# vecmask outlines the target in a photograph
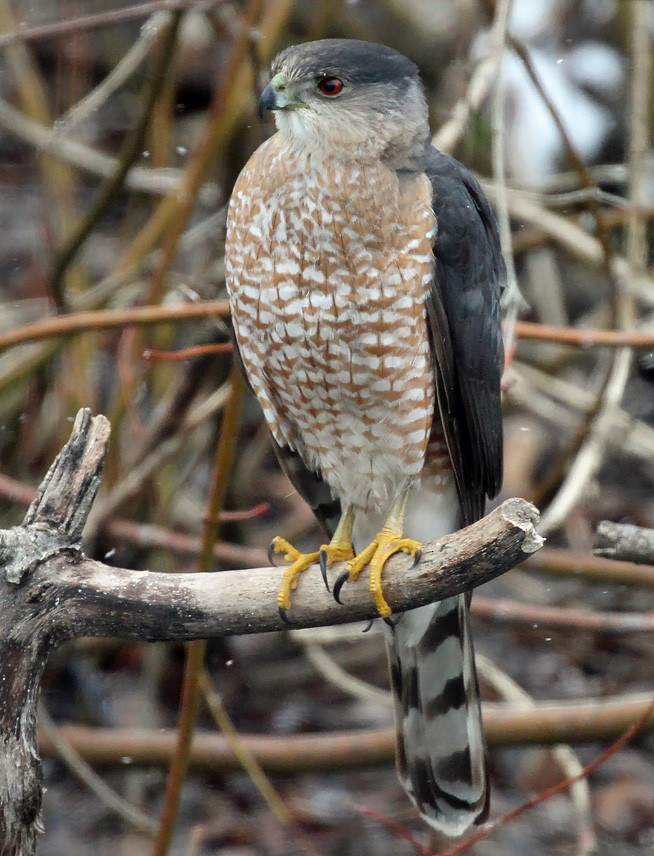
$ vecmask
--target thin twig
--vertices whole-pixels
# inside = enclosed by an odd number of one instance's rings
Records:
[[[161,11],[152,15],[141,27],[139,37],[109,73],[102,82],[57,120],[57,131],[69,136],[75,126],[86,120],[102,106],[134,73],[147,58],[158,35],[171,19],[171,12]]]
[[[454,151],[466,128],[472,113],[479,110],[497,77],[503,57],[503,46],[507,25],[506,19],[502,19],[506,11],[498,9],[494,10],[493,32],[498,34],[496,49],[491,49],[477,66],[468,84],[465,94],[452,109],[450,118],[433,137],[433,146],[449,154]]]
[[[524,321],[517,321],[516,326],[517,338],[547,342],[555,344],[565,344],[585,348],[596,346],[616,348],[625,346],[635,348],[650,350],[654,349],[654,332],[635,330],[608,330],[604,329],[563,327]]]
[[[248,58],[248,52],[252,30],[260,14],[261,0],[248,0],[244,14],[240,31],[232,43],[228,60],[209,109],[203,137],[185,174],[179,202],[164,239],[160,261],[151,281],[148,298],[149,303],[159,303],[164,293],[164,284],[178,249],[179,241],[194,208],[207,171],[215,156],[216,146],[225,117],[234,97],[237,81],[243,77]]]
[[[148,454],[143,459],[133,466],[102,500],[97,503],[87,525],[86,536],[91,540],[106,526],[107,522],[113,515],[127,500],[136,495],[143,485],[162,465],[176,454],[190,435],[203,423],[223,409],[230,398],[231,388],[229,383],[225,383],[190,411],[173,435],[162,441]]]
[[[630,349],[624,348],[618,351],[602,393],[598,410],[588,426],[586,435],[555,497],[544,511],[542,519],[542,531],[547,534],[560,527],[584,493],[589,482],[598,471],[610,446],[610,441],[615,429],[616,418],[620,411],[619,407],[630,373],[632,355]]]
[[[142,107],[137,121],[125,140],[118,161],[118,167],[115,172],[98,191],[88,210],[74,229],[56,258],[51,279],[53,291],[58,294],[62,288],[62,281],[67,269],[80,250],[91,232],[107,211],[120,190],[133,163],[140,156],[152,114],[157,100],[160,96],[164,80],[170,69],[182,13],[178,10],[172,14],[158,33],[158,50],[153,67],[145,79]]]
[[[562,378],[553,376],[526,364],[513,362],[512,370],[519,382],[514,384],[508,391],[509,398],[515,397],[522,407],[530,410],[534,399],[533,389],[546,398],[547,408],[536,412],[543,418],[549,421],[552,417],[551,401],[563,404],[575,413],[585,414],[591,412],[594,404],[594,394],[587,389]],[[654,472],[654,429],[642,420],[636,419],[624,410],[619,410],[615,417],[614,434],[608,439],[611,444],[622,451],[636,456],[647,469]]]
[[[229,317],[229,304],[226,299],[176,305],[164,305],[142,306],[120,309],[79,311],[60,316],[54,316],[45,320],[25,325],[16,330],[0,334],[0,351],[23,344],[47,339],[100,330],[133,326],[144,326],[188,320]]]
[[[4,100],[0,98],[0,125],[40,151],[53,155],[80,169],[107,179],[114,175],[119,164],[117,159],[97,151],[89,146],[64,136],[56,129],[45,127],[31,120]],[[126,177],[126,183],[131,189],[153,194],[162,195],[173,193],[179,189],[181,171],[169,168],[162,170],[132,166]]]
[[[152,852],[153,856],[166,856],[169,849],[179,808],[182,787],[188,767],[191,745],[199,706],[200,692],[199,680],[205,657],[206,643],[203,639],[187,643],[182,692],[179,708],[177,738],[174,754],[169,769],[160,821]],[[216,537],[216,529],[213,523],[219,516],[223,507],[233,460],[244,385],[238,369],[233,366],[227,386],[230,392],[221,427],[220,438],[216,448],[209,494],[207,498],[205,518],[198,568],[202,572],[210,570],[213,562],[213,550]]]
[[[565,744],[557,744],[551,750],[552,757],[557,761],[565,780],[574,783],[570,786],[571,798],[580,823],[580,828],[577,835],[577,853],[581,856],[588,856],[596,850],[597,842],[593,824],[589,785],[587,780],[581,776],[583,770],[582,765],[570,746]],[[537,704],[529,694],[491,661],[482,655],[477,654],[476,659],[480,677],[498,693],[503,700],[517,703],[533,710],[537,709]]]
[[[491,122],[491,149],[493,172],[496,188],[496,207],[500,242],[506,270],[506,290],[503,296],[503,304],[505,308],[504,345],[506,355],[512,355],[515,347],[515,324],[519,309],[523,302],[518,283],[513,256],[511,228],[508,205],[506,181],[505,146],[505,113],[504,58],[512,6],[512,0],[499,0],[496,6],[495,16],[491,38],[492,52],[499,54],[496,85],[492,103]]]
[[[43,76],[28,46],[23,43],[15,43],[7,47],[5,51],[6,62],[15,79],[19,100],[23,110],[33,122],[46,126],[51,124],[50,96]],[[58,241],[65,234],[73,220],[73,202],[76,178],[70,167],[44,151],[38,159],[44,187],[53,206],[53,215],[49,219],[53,237]],[[8,0],[0,0],[0,27],[2,31],[15,29],[14,13]],[[51,294],[59,310],[63,311],[65,307],[65,296],[57,289],[52,289]],[[73,269],[71,279],[73,284],[79,288],[82,284],[79,271]]]
[[[108,520],[103,530],[109,537],[144,548],[162,549],[174,554],[198,557],[201,549],[201,536],[172,530],[156,525],[118,518]],[[214,559],[225,566],[238,568],[262,566],[266,564],[267,556],[264,548],[250,547],[220,540],[214,547]],[[0,496],[12,503],[28,506],[33,500],[37,490],[0,472]],[[236,512],[223,512],[221,520],[239,519],[233,516]]]
[[[15,33],[8,33],[0,36],[0,48],[16,42],[41,40],[70,35],[88,30],[113,26],[136,19],[148,17],[155,13],[163,11],[181,11],[187,9],[196,8],[200,5],[209,8],[217,4],[220,0],[152,0],[123,8],[111,10],[91,15],[75,17],[69,20],[55,22],[38,26],[21,25]]]
[[[651,5],[647,0],[634,0],[631,9],[632,18],[631,41],[632,72],[630,98],[630,123],[628,169],[628,179],[630,208],[627,233],[627,259],[633,271],[638,275],[647,270],[648,250],[646,235],[646,222],[640,207],[648,202],[645,185],[648,176],[650,87],[652,66],[650,25]]]
[[[498,623],[514,625],[525,625],[533,630],[546,628],[574,632],[589,632],[605,634],[615,634],[652,633],[654,629],[654,612],[605,612],[582,608],[570,608],[525,604],[509,599],[494,599],[477,596],[472,601],[471,610],[473,615]]]
[[[243,769],[247,773],[263,799],[271,811],[282,824],[287,825],[292,824],[292,816],[286,805],[277,792],[254,755],[249,750],[246,744],[241,741],[240,735],[229,716],[220,695],[213,686],[207,671],[204,667],[199,674],[199,687],[204,699],[217,727],[229,744],[234,754],[238,759]]]
[[[116,266],[118,271],[131,266],[152,251],[175,220],[186,221],[189,215],[189,207],[200,194],[203,182],[218,153],[226,146],[237,124],[252,104],[249,98],[253,81],[252,69],[247,61],[250,53],[250,40],[256,38],[258,54],[263,58],[269,55],[279,42],[280,34],[293,6],[292,0],[269,0],[260,18],[253,13],[257,0],[250,0],[240,18],[239,38],[235,42],[227,64],[239,54],[243,57],[239,72],[234,77],[229,93],[222,85],[215,90],[208,112],[208,119],[198,143],[193,157],[187,162],[176,195],[163,200],[120,258]],[[155,278],[155,287],[163,284],[162,269],[158,260],[159,273]],[[174,230],[168,233],[171,244],[176,240]],[[161,251],[160,257],[171,249]]]
[[[582,495],[586,486],[598,470],[605,456],[631,370],[633,352],[628,348],[622,348],[616,352],[595,417],[589,427],[588,434],[555,498],[545,511],[542,520],[542,531],[547,533],[559,527]],[[644,179],[645,156],[647,148],[650,65],[649,17],[651,5],[643,0],[635,0],[631,7],[632,21],[632,51],[630,161],[630,201],[635,205],[640,198],[640,185]],[[628,240],[628,264],[636,274],[645,270],[646,254],[644,224],[635,208],[629,221]],[[613,307],[616,325],[622,328],[633,326],[635,311],[634,299],[616,278],[613,290]],[[596,208],[598,235],[604,249],[607,271],[612,274],[612,253],[602,221]]]
[[[371,701],[387,705],[392,703],[389,691],[375,686],[352,675],[336,662],[322,646],[311,641],[310,637],[305,638],[302,631],[291,631],[293,638],[302,645],[307,658],[321,676],[340,691],[350,696],[367,701]]]
[[[43,703],[39,707],[39,723],[43,734],[47,736],[48,743],[52,748],[54,754],[82,784],[86,786],[105,806],[139,831],[151,836],[155,834],[158,825],[153,819],[112,790],[66,739],[61,733],[47,711]]]
[[[588,482],[601,465],[612,425],[612,421],[628,379],[631,356],[630,351],[622,350],[614,355],[611,366],[587,424],[577,431],[556,464],[551,468],[554,475],[562,472],[568,461],[572,461],[563,482],[544,513],[543,520],[544,531],[548,532],[558,527],[582,494]],[[593,197],[587,203],[595,221],[597,234],[601,250],[603,266],[611,284],[612,306],[616,326],[628,326],[634,303],[628,299],[614,268],[614,255],[609,233],[603,218],[599,204]],[[568,157],[579,174],[582,186],[589,188],[595,186],[592,177],[576,149],[553,101],[541,83],[528,51],[519,41],[511,37],[511,46],[520,58],[559,132]]]
[[[151,270],[159,255],[158,251],[152,251],[104,278],[95,286],[79,296],[71,296],[71,305],[81,311],[94,310],[104,302],[126,283],[134,280]],[[61,348],[61,342],[48,341],[29,348],[27,353],[15,358],[5,365],[0,375],[0,391],[21,383],[28,375],[54,355]],[[226,215],[226,207],[224,206],[216,212],[188,230],[181,239],[180,246],[187,250],[192,249],[209,234],[220,235],[224,230]],[[225,312],[229,311],[227,304],[224,300]]]
[[[622,735],[610,746],[574,776],[539,793],[519,806],[487,824],[478,832],[470,836],[462,843],[432,856],[456,856],[470,849],[473,844],[488,837],[497,829],[506,824],[529,809],[541,804],[546,800],[566,790],[587,777],[602,764],[626,745],[639,731],[643,729],[654,711],[654,702],[650,701],[649,705],[638,720],[630,725]]]
[[[558,548],[549,548],[545,547],[529,559],[523,569],[561,576],[570,576],[583,578],[587,582],[606,583],[622,586],[628,586],[654,588],[654,568],[616,559],[603,558],[588,553]]]
[[[528,195],[520,191],[508,190],[508,200],[511,217],[517,221],[530,224],[547,234],[549,239],[580,260],[595,267],[604,265],[604,256],[601,243],[570,218],[562,216],[538,204]],[[612,260],[612,268],[615,276],[620,280],[621,286],[648,306],[654,306],[654,280],[648,276],[636,276],[626,259],[615,253]],[[494,183],[482,179],[481,184],[491,201],[496,201],[496,192]]]

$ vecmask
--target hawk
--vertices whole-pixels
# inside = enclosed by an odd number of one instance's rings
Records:
[[[483,516],[485,499],[498,493],[502,474],[501,376],[503,363],[499,300],[504,273],[495,218],[478,182],[460,163],[432,147],[425,94],[415,64],[389,47],[355,40],[328,39],[286,48],[272,63],[271,80],[260,95],[260,115],[273,110],[278,131],[256,150],[236,181],[229,205],[225,270],[237,346],[247,378],[260,404],[282,466],[332,538],[316,552],[303,554],[281,537],[271,547],[288,560],[278,602],[284,618],[300,573],[317,561],[323,571],[334,561],[348,561],[334,591],[337,597],[344,578],[351,581],[368,566],[371,591],[381,617],[391,615],[380,584],[384,562],[399,550],[419,557],[420,542],[455,531]],[[387,619],[386,633],[397,730],[397,758],[400,780],[426,822],[449,835],[458,835],[487,816],[488,786],[478,690],[468,612],[469,593]]]

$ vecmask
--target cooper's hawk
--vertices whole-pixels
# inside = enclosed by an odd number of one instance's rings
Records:
[[[416,66],[391,48],[354,40],[325,40],[288,48],[273,61],[271,82],[261,94],[260,111],[273,110],[278,132],[255,152],[237,180],[229,207],[225,265],[236,339],[247,377],[260,403],[284,469],[333,537],[318,553],[302,554],[280,537],[272,545],[290,561],[278,601],[284,616],[299,574],[311,564],[346,560],[350,580],[369,565],[371,588],[381,616],[390,613],[379,584],[384,561],[397,550],[418,554],[420,541],[454,531],[482,516],[486,499],[499,491],[502,467],[500,287],[504,276],[495,220],[479,184],[460,163],[431,147],[426,102]],[[462,595],[403,614],[386,628],[398,735],[398,764],[400,779],[426,821],[452,836],[485,817],[488,800],[487,774],[468,612],[469,595]],[[365,549],[354,557],[353,542]]]

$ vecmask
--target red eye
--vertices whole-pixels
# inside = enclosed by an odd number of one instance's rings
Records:
[[[331,96],[339,94],[343,88],[343,82],[339,79],[335,77],[324,77],[318,83],[318,88],[324,95]]]

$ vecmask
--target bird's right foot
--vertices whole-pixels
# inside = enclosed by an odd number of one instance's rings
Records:
[[[283,554],[286,561],[290,562],[289,566],[284,570],[281,587],[277,597],[277,604],[281,618],[285,623],[290,624],[287,613],[291,605],[291,594],[297,586],[300,575],[313,564],[319,564],[328,591],[327,570],[334,562],[347,561],[354,557],[352,543],[336,540],[321,546],[319,552],[301,553],[285,539],[278,536],[273,539],[268,553],[272,564],[273,554]]]

